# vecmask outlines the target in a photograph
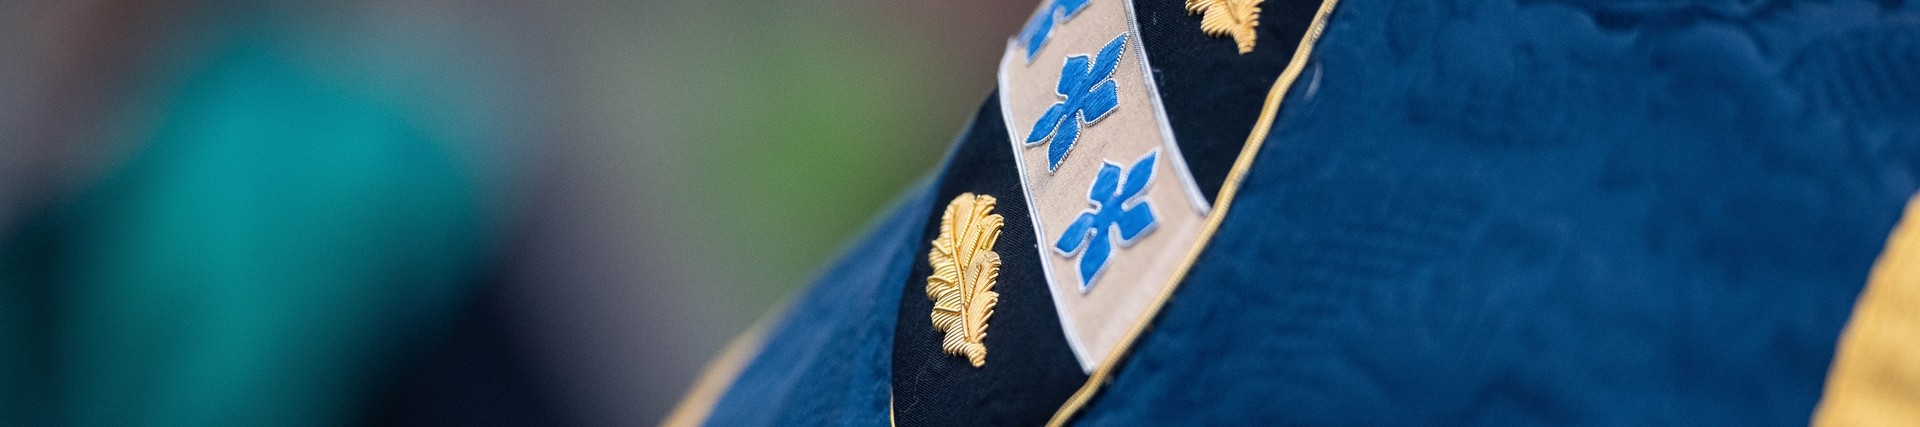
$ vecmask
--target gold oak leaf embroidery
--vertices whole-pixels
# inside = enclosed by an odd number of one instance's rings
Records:
[[[1000,295],[993,290],[1001,265],[1000,257],[992,249],[1000,234],[1004,221],[1003,216],[991,213],[997,202],[992,196],[963,193],[950,202],[944,211],[938,237],[934,240],[928,257],[933,273],[927,278],[926,295],[935,302],[931,315],[932,326],[938,331],[946,332],[940,348],[949,355],[964,355],[975,369],[984,366],[987,349],[983,342],[988,321]]]
[[[1186,0],[1186,8],[1189,14],[1202,14],[1201,29],[1207,35],[1216,37],[1231,35],[1237,44],[1239,53],[1244,55],[1252,51],[1255,45],[1257,34],[1254,27],[1258,25],[1259,14],[1261,9],[1257,6],[1265,0]]]

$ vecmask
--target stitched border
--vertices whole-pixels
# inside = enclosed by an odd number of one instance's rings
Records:
[[[1159,85],[1145,48],[1145,39],[1141,36],[1139,42],[1135,43],[1136,57],[1148,92],[1164,147],[1167,151],[1169,159],[1188,195],[1190,207],[1203,216],[1210,215],[1214,206],[1198,185],[1197,179],[1193,175],[1176,140],[1169,118],[1160,95]],[[1124,1],[1129,34],[1141,35],[1133,0]]]
[[[1040,264],[1044,278],[1049,281],[1046,286],[1051,287],[1054,274],[1052,263],[1046,262],[1047,250],[1040,243],[1049,235],[1041,221],[1038,205],[1030,193],[1032,186],[1031,181],[1025,172],[1023,165],[1016,165],[1016,172],[1021,184],[1022,195],[1026,200],[1030,222],[1036,234],[1036,249],[1042,258]],[[1008,43],[1009,49],[1003,53],[1002,63],[996,66],[996,90],[999,94],[998,103],[1016,161],[1020,158],[1020,151],[1026,146],[1016,137],[1018,130],[1010,118],[1013,117],[1004,92],[1008,82],[1004,63],[1009,60],[1017,43],[1017,39],[1009,38]],[[1062,327],[1063,335],[1070,349],[1074,353],[1077,364],[1084,360],[1079,356],[1085,353],[1074,328]],[[1049,297],[1057,313],[1066,313],[1066,306],[1057,298]],[[1063,316],[1060,320],[1063,324],[1066,320]]]

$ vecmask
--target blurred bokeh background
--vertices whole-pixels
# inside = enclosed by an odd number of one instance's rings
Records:
[[[930,171],[962,124],[991,90],[999,52],[1033,6],[1030,0],[589,1],[74,1],[0,1],[0,425],[646,425],[660,420],[721,346],[798,289],[896,194]]]

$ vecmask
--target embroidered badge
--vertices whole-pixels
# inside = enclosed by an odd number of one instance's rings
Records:
[[[1231,36],[1237,44],[1239,53],[1246,54],[1252,51],[1255,45],[1257,35],[1255,28],[1258,24],[1261,9],[1257,6],[1265,0],[1186,0],[1186,8],[1189,14],[1202,14],[1201,28],[1202,32],[1213,37]]]
[[[1039,118],[1024,140],[1028,145],[1048,143],[1048,167],[1050,172],[1056,169],[1077,141],[1083,127],[1097,123],[1119,106],[1117,85],[1111,77],[1123,54],[1127,33],[1122,33],[1109,42],[1091,60],[1086,54],[1067,57],[1056,85],[1056,92],[1061,99],[1048,108]]]
[[[983,341],[988,323],[999,296],[993,289],[1001,266],[1000,257],[993,249],[1004,223],[1003,216],[992,213],[997,201],[992,196],[963,193],[950,202],[943,213],[940,229],[928,257],[933,273],[927,278],[926,295],[935,303],[930,317],[934,329],[945,333],[941,348],[946,354],[965,357],[974,368],[984,366],[987,350]]]
[[[1034,240],[1013,250],[1034,251],[1015,259],[1038,260],[1037,272],[1018,262],[1008,278],[1042,275],[1065,342],[1088,380],[1062,404],[1048,425],[1066,424],[1110,379],[1133,345],[1152,330],[1153,319],[1186,278],[1225,219],[1263,144],[1275,139],[1279,107],[1303,75],[1313,44],[1324,32],[1337,0],[1321,0],[1317,9],[1300,2],[1281,9],[1263,9],[1266,0],[1038,0],[1040,4],[1021,33],[1008,39],[998,67],[996,100],[1024,198],[1024,216],[1010,214]],[[1255,49],[1256,42],[1289,44],[1288,49]],[[1002,312],[1003,323],[1026,312]],[[1029,292],[1024,281],[1007,292]],[[904,328],[905,333],[930,333],[923,329]],[[946,368],[959,365],[939,356]],[[1026,310],[1025,303],[1001,308]],[[1230,36],[1236,49],[1225,49]]]
[[[1141,199],[1147,186],[1151,183],[1159,150],[1155,148],[1128,168],[1123,181],[1121,167],[1111,162],[1103,162],[1088,193],[1088,198],[1093,207],[1083,212],[1065,227],[1064,232],[1054,244],[1054,249],[1067,258],[1079,256],[1078,269],[1081,293],[1087,292],[1108,260],[1115,246],[1110,234],[1117,231],[1120,246],[1129,246],[1139,238],[1152,230],[1155,224],[1155,217],[1149,202]]]
[[[1030,63],[1044,43],[1049,39],[1056,24],[1063,22],[1073,17],[1086,7],[1091,0],[1051,0],[1044,3],[1041,10],[1029,20],[1020,33],[1019,38],[1025,41],[1026,47],[1026,58]]]
[[[1090,0],[1071,25],[1055,28],[1049,54],[1023,62],[1022,39],[1010,39],[999,73],[1002,113],[1023,185],[1038,254],[1064,335],[1082,369],[1090,372],[1119,348],[1131,327],[1147,316],[1161,290],[1174,281],[1189,251],[1199,243],[1210,206],[1192,179],[1166,118],[1128,1]],[[1183,4],[1177,0],[1169,8],[1178,12]]]

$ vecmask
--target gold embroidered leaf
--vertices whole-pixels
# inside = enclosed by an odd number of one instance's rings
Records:
[[[1255,28],[1258,24],[1261,9],[1257,6],[1265,0],[1186,0],[1186,8],[1190,14],[1202,14],[1201,30],[1208,35],[1218,37],[1231,35],[1237,44],[1239,53],[1244,54],[1251,52],[1254,48],[1257,36]]]
[[[983,342],[988,321],[1000,295],[993,290],[1001,264],[1000,257],[992,250],[1004,223],[1003,216],[991,213],[997,202],[992,196],[963,193],[950,202],[943,213],[939,236],[933,242],[928,261],[934,272],[927,278],[926,295],[935,302],[931,315],[932,326],[945,334],[941,349],[949,355],[964,355],[975,368],[985,364],[986,348]]]

